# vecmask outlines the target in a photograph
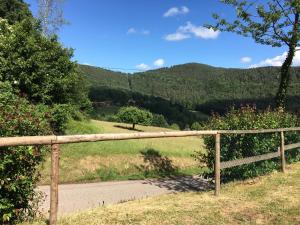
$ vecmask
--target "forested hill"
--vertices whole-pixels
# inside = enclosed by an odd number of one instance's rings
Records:
[[[123,90],[127,90],[145,95],[156,96],[184,106],[190,108],[194,108],[198,105],[216,101],[248,100],[267,99],[272,99],[277,91],[279,80],[279,67],[268,67],[248,69],[231,69],[214,67],[202,64],[192,63],[138,73],[130,74],[115,72],[90,66],[80,65],[81,72],[86,75],[88,79],[91,83],[94,90],[100,88],[105,88]],[[300,96],[300,68],[295,66],[292,70],[291,85],[289,92],[290,96]]]

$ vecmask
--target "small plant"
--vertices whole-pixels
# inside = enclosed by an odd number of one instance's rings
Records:
[[[216,115],[212,116],[208,122],[204,125],[202,129],[227,130],[239,130],[262,129],[267,129],[287,127],[294,127],[299,126],[299,122],[296,116],[282,111],[273,111],[269,109],[264,111],[258,111],[256,108],[247,106],[240,109],[232,109],[223,117]],[[276,133],[267,133],[263,134],[221,134],[221,161],[227,161],[254,156],[276,151],[280,145],[280,134]],[[231,180],[234,179],[244,179],[265,174],[279,167],[279,158],[274,158],[276,159],[267,160],[226,169],[221,171],[223,179]],[[210,168],[213,168],[215,157],[215,141],[213,136],[205,136],[204,141],[207,148],[207,154],[199,153],[195,156],[200,162],[200,164],[204,164]],[[285,137],[285,144],[300,142],[300,136],[295,132],[286,132]],[[286,157],[288,162],[300,160],[300,149],[286,151]]]
[[[128,123],[132,124],[132,129],[135,129],[135,127],[137,124],[146,125],[150,125],[152,121],[153,117],[152,113],[146,110],[140,109],[139,108],[130,106],[131,107],[125,107],[121,108],[117,114],[117,118],[118,118],[120,122]]]

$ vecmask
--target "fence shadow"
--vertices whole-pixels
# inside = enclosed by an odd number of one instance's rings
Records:
[[[167,188],[168,190],[172,190],[177,192],[198,191],[204,191],[211,190],[215,187],[214,186],[211,182],[199,176],[183,176],[179,177],[175,176],[174,177],[170,177],[166,179],[151,180],[147,180],[143,183],[148,184],[149,184],[157,186],[161,188]]]

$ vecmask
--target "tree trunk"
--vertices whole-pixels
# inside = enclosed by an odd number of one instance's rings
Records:
[[[279,108],[285,108],[286,104],[287,95],[287,91],[290,81],[290,70],[296,50],[296,48],[298,41],[299,17],[299,13],[295,13],[295,20],[294,24],[292,37],[290,43],[288,53],[286,58],[284,62],[281,67],[280,83],[278,91],[276,97],[276,106]]]
[[[135,129],[135,125],[134,123],[132,129],[134,130]]]

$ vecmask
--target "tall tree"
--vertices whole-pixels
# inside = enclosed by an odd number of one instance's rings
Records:
[[[287,46],[288,50],[286,58],[281,67],[281,71],[280,82],[276,97],[276,102],[278,107],[285,107],[287,95],[287,91],[290,81],[290,70],[300,37],[299,26],[300,4],[300,0],[275,0],[261,1],[255,0],[251,1],[247,0],[220,0],[225,4],[233,6],[236,10],[236,19],[230,22],[216,14],[212,15],[217,22],[216,25],[207,25],[210,27],[223,31],[233,32],[240,35],[253,38],[258,43],[275,47]]]
[[[38,14],[39,20],[41,21],[41,25],[43,30],[43,33],[48,36],[50,36],[54,34],[58,31],[61,26],[67,23],[63,15],[63,10],[62,5],[63,7],[64,0],[38,0],[39,9]]]
[[[10,24],[14,24],[15,22],[19,22],[28,17],[32,17],[32,15],[29,9],[27,4],[22,0],[1,0],[0,3],[0,17],[4,19],[7,19]]]

